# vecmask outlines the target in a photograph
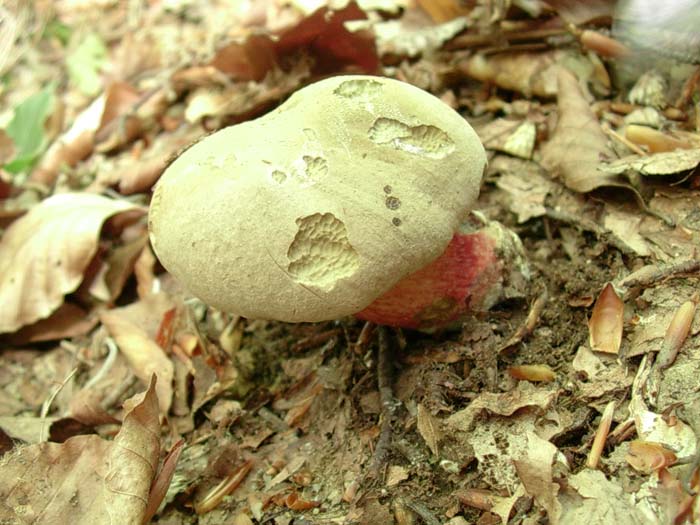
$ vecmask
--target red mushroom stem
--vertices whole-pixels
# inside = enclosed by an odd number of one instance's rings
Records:
[[[429,265],[401,280],[392,288],[355,316],[361,319],[383,325],[415,329],[436,328],[444,326],[458,319],[468,312],[486,310],[502,299],[524,295],[524,289],[529,273],[522,254],[522,246],[515,235],[497,222],[488,222],[475,232],[456,232],[444,253]]]

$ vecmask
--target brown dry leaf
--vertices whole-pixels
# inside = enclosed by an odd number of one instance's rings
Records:
[[[10,161],[15,156],[16,148],[14,141],[4,130],[0,130],[0,166]],[[0,198],[5,198],[9,193],[10,185],[0,179]]]
[[[110,414],[101,406],[98,392],[93,388],[84,388],[71,397],[69,404],[69,416],[87,426],[96,426],[106,424],[117,424],[121,422]]]
[[[507,525],[514,506],[522,498],[527,496],[521,483],[512,494],[507,497],[499,496],[492,492],[478,489],[467,489],[459,491],[456,494],[461,503],[487,511],[500,517],[502,525]],[[460,521],[454,525],[463,525]],[[448,522],[447,525],[451,524],[453,522]]]
[[[594,306],[592,312],[589,322],[589,340],[591,348],[596,351],[614,354],[618,354],[621,346],[624,318],[623,320],[624,308],[624,304],[615,291],[611,283],[607,283],[598,297]]]
[[[259,34],[252,34],[241,42],[232,42],[219,49],[209,64],[232,79],[236,80],[260,82],[271,71],[277,66],[277,57],[275,52],[273,40],[266,36]]]
[[[141,134],[143,127],[142,122],[137,113],[138,106],[146,99],[133,87],[125,82],[113,82],[106,90],[105,110],[102,116],[99,127],[95,134],[95,149],[99,152],[108,152],[131,142]]]
[[[669,417],[649,411],[637,398],[630,403],[630,413],[634,418],[638,436],[643,440],[657,443],[673,450],[679,460],[686,460],[695,456],[698,452],[696,434],[690,426],[675,416]]]
[[[525,380],[533,382],[551,382],[556,378],[556,374],[548,365],[542,364],[537,365],[518,365],[507,368],[510,376],[519,380]]]
[[[319,72],[339,71],[349,67],[368,73],[375,73],[380,67],[373,36],[363,31],[352,32],[347,29],[346,22],[367,19],[365,12],[354,2],[349,2],[344,8],[337,10],[321,7],[294,27],[280,32],[275,42],[275,50],[281,57],[304,48],[315,57],[315,70]]]
[[[202,87],[194,90],[188,99],[185,111],[185,119],[189,122],[196,122],[207,117],[214,117],[221,118],[234,116],[239,117],[249,117],[257,115],[264,109],[298,89],[304,79],[309,76],[308,65],[302,61],[294,67],[292,71],[285,73],[276,70],[272,72],[260,83],[237,83],[225,88]]]
[[[523,223],[533,218],[544,216],[546,212],[545,202],[549,194],[556,193],[556,184],[537,163],[502,155],[497,155],[490,161],[488,171],[501,174],[496,180],[497,187],[507,194],[506,202],[508,209],[516,215],[518,223]]]
[[[426,409],[424,405],[419,403],[417,407],[417,427],[420,434],[423,438],[433,455],[438,456],[439,454],[439,442],[441,438],[441,432],[439,428],[439,421]]]
[[[605,210],[605,214],[602,221],[604,227],[617,237],[618,241],[640,256],[648,256],[652,254],[652,247],[639,230],[646,217],[640,215],[638,208],[630,203],[625,203],[619,206],[606,202],[604,206]]]
[[[174,364],[142,327],[130,321],[122,310],[112,310],[100,313],[100,319],[116,342],[122,353],[126,356],[135,376],[145,383],[155,374],[158,378],[157,390],[159,403],[162,414],[167,414],[171,404],[173,392]]]
[[[596,354],[585,346],[580,346],[572,362],[572,369],[578,373],[575,379],[577,390],[577,395],[586,400],[598,399],[607,395],[626,391],[632,383],[634,376],[629,367],[617,360],[616,356]]]
[[[61,168],[65,166],[72,167],[85,158],[93,151],[95,136],[102,120],[106,102],[106,93],[94,100],[75,120],[69,129],[56,139],[50,146],[29,178],[33,181],[48,185],[53,184]]]
[[[533,407],[543,410],[547,409],[557,397],[557,391],[533,386],[529,383],[521,382],[515,389],[504,393],[498,393],[482,392],[478,397],[474,399],[468,407],[451,415],[448,419],[449,425],[467,431],[471,426],[475,417],[480,413],[485,412],[509,417],[519,410],[528,407]]]
[[[671,132],[663,132],[646,125],[628,124],[625,128],[624,133],[624,137],[631,142],[637,145],[646,147],[648,151],[652,153],[669,152],[679,149],[691,149],[693,145],[690,140],[690,137],[681,137]]]
[[[673,465],[676,461],[676,455],[669,449],[658,443],[639,440],[635,440],[629,443],[629,449],[625,459],[636,470],[643,473],[649,474],[654,471]]]
[[[459,67],[462,73],[483,82],[493,84],[504,89],[520,92],[528,97],[532,95],[551,99],[557,95],[557,71],[562,68],[559,64],[562,58],[561,53],[557,51],[548,51],[541,53],[516,52],[487,56],[479,53],[460,63]]]
[[[200,127],[186,126],[180,126],[172,132],[160,133],[151,139],[147,148],[136,156],[130,151],[125,151],[115,157],[102,158],[96,163],[97,175],[92,183],[88,186],[87,191],[100,192],[107,188],[116,186],[121,194],[126,195],[148,191],[157,180],[177,152],[201,138],[207,132]]]
[[[683,303],[676,311],[669,325],[665,335],[662,347],[657,355],[656,366],[662,369],[667,368],[672,365],[689,334],[695,315],[698,299],[697,291],[690,300]]]
[[[66,193],[52,196],[35,207],[8,228],[0,241],[0,304],[4,305],[0,313],[0,333],[12,332],[21,327],[47,317],[63,303],[64,295],[77,289],[83,278],[83,274],[97,250],[100,231],[104,222],[110,217],[123,212],[140,210],[137,206],[127,202],[109,199],[98,195],[83,193]]]
[[[142,252],[137,258],[134,265],[134,274],[137,284],[137,290],[138,298],[143,299],[155,292],[155,267],[157,260],[149,244],[145,245]]]
[[[145,516],[146,504],[157,468],[160,448],[160,427],[154,377],[147,391],[134,397],[124,405],[127,410],[121,430],[112,443],[93,435],[72,437],[62,444],[47,443],[17,448],[12,452],[4,455],[0,461],[0,521],[17,524],[44,523],[68,523],[79,525],[141,524]]]
[[[166,495],[174,474],[180,456],[184,448],[185,440],[180,438],[172,447],[164,459],[162,466],[157,475],[153,481],[151,489],[143,523],[149,523],[151,519],[156,513]]]
[[[513,460],[519,477],[523,484],[527,493],[535,498],[538,504],[546,510],[551,525],[558,525],[561,514],[561,505],[558,501],[559,485],[553,481],[553,464],[559,451],[553,444],[539,437],[533,432],[528,432],[527,437],[527,447],[523,455]]]
[[[69,301],[60,306],[48,317],[26,326],[7,336],[7,340],[13,344],[17,345],[70,338],[86,334],[95,327],[98,321],[97,315],[93,312],[89,312]]]
[[[420,7],[426,11],[434,21],[439,23],[454,19],[455,18],[468,15],[471,9],[465,6],[465,3],[458,0],[417,0]]]
[[[557,76],[558,96],[557,102],[558,112],[558,121],[552,137],[542,148],[542,164],[555,176],[559,176],[568,188],[581,193],[585,193],[603,186],[620,186],[632,189],[617,176],[598,170],[602,160],[614,158],[614,154],[608,145],[608,140],[591,108],[590,101],[586,99],[575,76],[564,68],[559,68]]]

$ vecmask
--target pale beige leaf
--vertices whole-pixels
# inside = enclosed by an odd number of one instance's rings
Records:
[[[100,313],[101,321],[115,341],[120,350],[126,357],[133,372],[145,385],[154,373],[158,378],[157,390],[161,414],[167,414],[171,404],[173,391],[172,386],[174,375],[174,367],[173,363],[153,339],[138,325],[129,320],[127,314],[119,310],[113,310]]]
[[[610,174],[620,174],[629,170],[638,172],[643,175],[650,176],[662,176],[675,174],[695,169],[700,163],[700,148],[694,149],[684,149],[667,152],[657,153],[642,157],[636,155],[615,160],[611,162],[602,164],[599,169],[604,172]]]
[[[133,398],[121,429],[113,442],[104,440],[95,435],[74,437],[61,444],[45,443],[17,448],[0,459],[0,522],[16,524],[45,524],[64,523],[74,525],[112,525],[117,524],[142,525],[151,484],[157,468],[160,446],[160,429],[154,380],[147,392]]]
[[[559,486],[554,480],[553,464],[556,456],[559,452],[553,444],[537,436],[533,431],[527,434],[527,449],[522,456],[514,459],[514,464],[518,474],[528,494],[534,497],[538,504],[544,508],[547,512],[549,520],[552,525],[558,524],[561,513],[561,506],[557,499]]]
[[[0,241],[0,304],[4,305],[0,311],[0,333],[12,332],[21,327],[47,317],[61,305],[65,294],[72,292],[78,287],[83,279],[83,273],[97,250],[100,231],[105,220],[120,212],[138,210],[137,206],[127,202],[109,199],[98,195],[83,193],[68,193],[52,196],[35,207],[9,227]]]
[[[648,521],[642,514],[632,499],[627,496],[618,482],[608,480],[603,472],[597,470],[585,469],[574,475],[568,477],[566,486],[562,487],[559,499],[562,508],[561,523],[569,525],[647,525],[662,523],[658,521]]]

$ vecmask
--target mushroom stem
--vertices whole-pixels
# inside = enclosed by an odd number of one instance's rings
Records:
[[[520,242],[516,235],[501,224],[474,214],[473,220],[482,223],[475,231],[474,224],[468,224],[455,234],[443,254],[427,266],[401,280],[389,290],[356,315],[360,319],[383,325],[417,329],[438,328],[449,324],[470,311],[484,311],[503,299],[523,296],[529,274]]]

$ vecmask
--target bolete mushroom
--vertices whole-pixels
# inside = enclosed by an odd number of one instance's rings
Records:
[[[292,322],[329,320],[360,312],[363,318],[390,325],[421,327],[426,304],[413,298],[400,314],[395,290],[404,278],[415,275],[411,289],[431,288],[425,281],[416,288],[415,277],[434,262],[441,279],[461,283],[449,289],[450,318],[458,313],[470,288],[464,281],[475,282],[474,267],[494,274],[499,244],[459,232],[477,196],[486,161],[485,152],[475,132],[461,116],[437,98],[409,84],[388,78],[365,76],[338,76],[314,83],[296,92],[281,106],[261,118],[222,129],[190,147],[169,166],[157,184],[151,204],[149,222],[152,245],[163,266],[192,293],[211,306],[243,316]],[[438,289],[427,302],[444,301],[444,293]],[[393,288],[388,304],[377,299]]]

